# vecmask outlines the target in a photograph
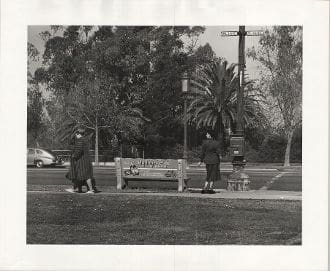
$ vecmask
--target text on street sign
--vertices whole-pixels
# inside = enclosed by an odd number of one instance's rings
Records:
[[[239,35],[238,32],[239,31],[221,31],[221,36],[235,36]]]
[[[249,36],[260,36],[264,34],[264,31],[258,30],[254,31],[246,31],[246,35]]]

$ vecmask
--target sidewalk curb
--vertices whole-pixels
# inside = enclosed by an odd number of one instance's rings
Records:
[[[197,188],[195,192],[184,192],[180,193],[176,192],[155,192],[151,191],[131,192],[119,191],[107,192],[103,192],[95,194],[75,194],[69,193],[65,191],[51,191],[47,190],[41,191],[42,190],[27,191],[27,193],[38,194],[68,194],[80,196],[117,195],[139,195],[156,196],[179,197],[207,198],[212,199],[229,199],[264,200],[280,200],[301,201],[302,199],[301,192],[277,191],[266,192],[266,191],[259,192],[258,190],[254,190],[241,192],[234,191],[234,192],[218,189],[215,189],[216,193],[214,194],[200,194]]]
[[[301,171],[301,166],[300,168],[288,169],[283,170],[282,168],[274,168],[250,167],[246,167],[245,170],[248,171],[278,171],[293,172],[297,172]],[[99,163],[98,167],[97,165],[96,167],[94,161],[93,163],[93,167],[100,168],[104,168],[108,167],[113,168],[115,167],[115,163],[113,162]],[[205,166],[198,166],[193,164],[186,166],[186,169],[193,169],[195,170],[206,171]],[[233,170],[232,166],[230,166],[226,164],[227,165],[225,165],[221,167],[220,165],[220,170],[229,171]],[[63,165],[63,167],[69,167],[70,165],[70,163],[69,162],[65,162]]]

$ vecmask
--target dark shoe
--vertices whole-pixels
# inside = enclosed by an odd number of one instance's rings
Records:
[[[77,189],[74,190],[75,193],[83,193],[82,188],[81,186],[78,186]]]

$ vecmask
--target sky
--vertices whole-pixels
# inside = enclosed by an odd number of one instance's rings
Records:
[[[221,31],[238,31],[240,27],[236,26],[208,26],[205,31],[200,37],[200,44],[203,45],[206,43],[209,43],[215,52],[218,57],[223,57],[230,63],[238,63],[238,37],[221,37]],[[247,73],[251,79],[257,79],[259,74],[260,68],[258,68],[258,63],[249,58],[246,58],[246,67]],[[245,41],[245,51],[253,46],[258,47],[259,36],[246,36]],[[260,30],[265,29],[265,26],[245,26],[246,31],[253,30]]]
[[[220,35],[221,31],[238,31],[238,26],[206,26],[205,32],[200,35],[198,44],[203,45],[209,43],[215,52],[218,57],[223,57],[230,63],[238,63],[238,37],[223,37]],[[28,41],[35,45],[41,54],[43,53],[44,49],[44,41],[40,38],[39,33],[46,30],[49,30],[49,26],[29,26],[28,31]],[[258,63],[249,58],[246,58],[246,69],[250,79],[258,79],[259,75],[260,68],[258,68]],[[258,47],[259,36],[247,36],[245,40],[245,50],[253,46]],[[246,26],[246,31],[250,30],[254,30],[265,29],[265,26]],[[33,72],[41,63],[37,63],[32,65],[31,66]]]

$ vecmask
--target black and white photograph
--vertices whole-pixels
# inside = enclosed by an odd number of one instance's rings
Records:
[[[282,245],[301,245],[302,137],[302,74],[303,26],[297,26],[107,26],[49,25],[51,26],[28,26],[27,156],[27,244],[135,244],[212,245],[228,244],[251,245],[261,244]]]
[[[330,4],[326,1],[302,1],[300,7],[295,0],[279,3],[208,1],[171,1],[167,3],[144,1],[45,1],[33,0],[28,3],[4,0],[2,4],[1,16],[1,112],[4,179],[0,200],[2,216],[0,227],[0,270],[281,270],[327,270],[328,238],[328,218],[329,44],[329,15],[324,16]]]

